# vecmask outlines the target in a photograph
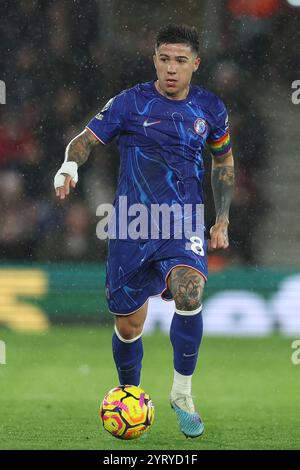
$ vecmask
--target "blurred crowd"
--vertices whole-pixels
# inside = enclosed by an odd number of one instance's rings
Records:
[[[53,187],[53,176],[62,162],[66,145],[111,96],[136,83],[156,78],[151,61],[152,46],[157,25],[142,24],[143,40],[134,40],[134,30],[128,42],[103,41],[104,14],[99,7],[102,2],[94,0],[83,2],[13,0],[1,2],[0,56],[1,70],[0,79],[5,81],[7,90],[7,105],[0,105],[0,201],[1,213],[0,236],[0,256],[3,261],[102,261],[106,255],[106,243],[96,238],[96,207],[103,202],[112,202],[118,175],[118,155],[114,144],[96,150],[89,162],[80,169],[80,181],[72,197],[63,202],[56,200]],[[229,111],[234,153],[236,157],[236,189],[231,212],[230,234],[233,243],[227,254],[211,259],[211,264],[220,267],[229,263],[248,264],[258,263],[253,245],[253,234],[267,207],[267,201],[263,201],[258,182],[260,172],[267,171],[269,155],[268,144],[268,128],[256,98],[258,94],[263,92],[264,80],[282,81],[280,68],[290,61],[300,60],[293,42],[283,61],[281,53],[283,32],[297,27],[294,17],[281,0],[265,1],[269,8],[263,9],[257,7],[264,2],[230,0],[223,2],[221,12],[220,41],[213,54],[202,51],[202,65],[193,83],[202,85],[219,94],[226,104]],[[210,159],[207,155],[206,162],[208,171],[205,183],[207,196],[206,215],[208,228],[213,223],[214,210],[209,177]],[[246,8],[247,3],[256,3],[257,9]]]

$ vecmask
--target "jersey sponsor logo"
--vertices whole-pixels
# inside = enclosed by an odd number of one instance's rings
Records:
[[[148,122],[147,118],[143,123],[144,128],[145,127],[148,127],[153,125],[155,124],[159,124],[161,121],[160,120],[156,121]]]
[[[206,121],[202,118],[197,118],[195,122],[194,123],[194,129],[197,134],[202,136],[206,133],[207,129],[207,125]]]

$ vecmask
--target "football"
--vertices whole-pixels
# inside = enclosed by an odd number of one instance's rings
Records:
[[[106,394],[100,406],[100,419],[105,430],[115,437],[126,440],[138,438],[148,431],[154,420],[154,405],[149,395],[144,390],[139,387],[131,385],[124,385],[112,389]]]

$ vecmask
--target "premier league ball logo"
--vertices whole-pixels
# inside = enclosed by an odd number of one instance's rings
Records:
[[[206,133],[207,129],[207,125],[206,121],[202,118],[197,118],[195,122],[194,123],[194,129],[197,134],[201,136],[204,136]]]

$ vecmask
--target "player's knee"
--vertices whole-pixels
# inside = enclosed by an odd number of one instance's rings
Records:
[[[121,328],[117,327],[119,334],[122,338],[128,341],[128,340],[132,340],[140,336],[141,332],[135,328],[134,328],[129,325],[125,326],[123,325]]]
[[[173,296],[176,306],[176,310],[193,312],[201,309],[203,292],[205,281],[202,275],[194,269],[188,267],[177,266],[171,272],[168,281],[168,286]]]
[[[131,320],[131,322],[128,317],[121,318],[117,317],[115,322],[116,328],[119,334],[123,339],[128,340],[132,340],[139,337],[142,333],[143,329],[143,325],[140,324]]]
[[[177,310],[188,311],[195,311],[201,309],[202,303],[202,291],[199,291],[196,296],[191,292],[180,293],[180,295],[176,295],[174,296],[175,304]]]
[[[201,300],[195,301],[193,301],[193,299],[186,298],[188,299],[182,299],[177,304],[175,301],[176,312],[179,313],[183,311],[184,312],[189,312],[192,314],[196,314],[200,312],[201,312],[202,308]]]

